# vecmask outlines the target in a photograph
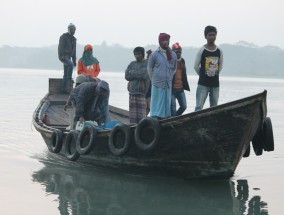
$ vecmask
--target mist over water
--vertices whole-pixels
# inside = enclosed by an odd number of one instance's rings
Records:
[[[219,104],[249,96],[267,90],[267,100],[268,116],[272,119],[275,145],[275,152],[264,152],[262,156],[255,156],[252,149],[249,157],[241,160],[233,177],[229,180],[199,180],[187,181],[162,178],[153,178],[121,173],[68,161],[48,151],[43,140],[40,135],[32,126],[32,115],[39,102],[48,91],[48,78],[62,78],[62,71],[46,70],[0,69],[0,172],[0,200],[1,204],[0,214],[61,214],[65,215],[70,214],[139,214],[143,215],[156,214],[234,214],[284,214],[283,203],[284,190],[283,186],[284,176],[284,136],[283,131],[284,123],[284,79],[273,79],[230,77],[220,77],[220,95]],[[110,104],[121,108],[128,109],[128,93],[126,88],[127,84],[123,73],[114,73],[101,71],[100,78],[109,82],[111,91]],[[194,75],[188,75],[191,92],[186,92],[188,108],[186,112],[194,111],[196,86],[198,78]],[[207,101],[205,107],[209,107]]]

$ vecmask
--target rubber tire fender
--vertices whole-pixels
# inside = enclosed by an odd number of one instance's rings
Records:
[[[114,126],[110,134],[108,142],[108,146],[110,151],[113,155],[120,156],[125,154],[129,149],[132,137],[131,132],[131,127],[125,124],[116,124],[118,125]],[[122,132],[125,136],[125,139],[124,144],[122,148],[117,148],[115,142],[116,144],[116,136],[118,132]]]
[[[63,143],[63,134],[61,130],[56,129],[56,130],[53,131],[51,137],[51,146],[49,148],[50,151],[54,153],[59,153],[61,151]]]
[[[264,133],[262,128],[258,130],[253,138],[252,143],[252,144],[254,151],[257,156],[262,155],[263,151],[264,141]]]
[[[93,149],[95,144],[95,139],[97,134],[97,130],[92,126],[85,126],[81,131],[79,134],[78,138],[76,142],[76,148],[77,152],[81,155],[85,155],[90,153]],[[84,148],[82,145],[84,138],[87,135],[89,135],[89,139],[88,143]]]
[[[153,150],[156,146],[159,140],[160,134],[160,125],[158,120],[154,118],[148,117],[146,117],[142,119],[138,124],[135,131],[135,140],[136,146],[140,149],[144,151],[148,151]],[[141,138],[141,133],[144,128],[144,127],[148,126],[152,129],[154,133],[154,137],[152,141],[148,144],[144,143]]]
[[[264,147],[263,147],[265,151],[274,151],[274,141],[273,132],[272,123],[270,117],[267,117],[264,123],[263,129],[264,131]]]
[[[243,156],[244,157],[249,157],[250,153],[250,142]]]
[[[73,154],[72,152],[71,154],[71,148],[72,144],[76,144],[76,142],[78,138],[79,132],[75,130],[72,130],[67,134],[64,146],[65,155],[68,160],[73,161],[77,161],[80,156],[80,154],[76,151],[78,150],[74,150]]]

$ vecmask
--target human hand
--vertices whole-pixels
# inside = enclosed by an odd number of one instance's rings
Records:
[[[84,117],[80,117],[79,120],[80,124],[84,123]]]
[[[66,109],[70,107],[68,104],[65,104],[64,107],[64,111],[68,110]]]

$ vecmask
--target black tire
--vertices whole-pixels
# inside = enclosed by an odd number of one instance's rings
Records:
[[[250,153],[250,144],[249,144],[243,156],[244,157],[249,157]]]
[[[115,126],[114,126],[109,137],[108,146],[110,151],[113,155],[120,156],[125,154],[128,150],[130,146],[131,140],[131,129],[128,125],[124,124],[119,124]],[[119,133],[122,133],[124,137],[124,143],[122,147],[118,147],[118,141],[117,137]]]
[[[72,130],[67,134],[66,139],[64,146],[65,155],[68,160],[72,161],[76,161],[80,156],[80,155],[76,150],[76,140],[77,142],[79,132],[75,130]]]
[[[51,146],[49,148],[50,151],[54,153],[59,153],[61,150],[63,142],[63,135],[62,131],[58,130],[54,130],[52,133],[51,138]]]
[[[78,137],[76,144],[76,148],[77,152],[81,155],[89,154],[93,149],[95,144],[95,140],[97,132],[97,130],[92,126],[87,126],[83,128]]]
[[[263,151],[264,141],[264,134],[263,129],[259,129],[256,133],[254,137],[253,138],[252,143],[254,151],[257,156],[262,155]]]
[[[156,146],[158,142],[160,135],[160,127],[159,122],[157,119],[149,117],[146,117],[142,119],[138,124],[135,131],[135,140],[136,146],[140,149],[144,151],[148,151],[153,150]],[[152,130],[154,134],[153,135],[153,139],[149,142],[151,143],[146,143],[146,141],[142,140],[143,132],[144,128],[148,128]],[[146,134],[145,136],[147,136]]]
[[[264,131],[264,147],[263,147],[265,151],[274,151],[274,141],[273,132],[272,123],[270,117],[267,117],[264,123],[263,129]]]

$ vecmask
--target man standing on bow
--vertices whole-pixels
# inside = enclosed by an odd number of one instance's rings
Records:
[[[59,60],[63,63],[64,67],[64,73],[61,88],[61,92],[64,93],[68,92],[68,91],[70,84],[74,84],[73,83],[72,79],[73,67],[76,67],[76,39],[74,36],[76,30],[76,26],[74,24],[70,23],[68,26],[68,32],[65,33],[60,36],[58,48],[58,54]]]
[[[198,84],[196,92],[196,104],[195,111],[202,110],[205,102],[209,94],[210,107],[217,106],[219,97],[219,79],[220,73],[223,67],[223,52],[215,43],[217,35],[217,31],[216,27],[212,26],[206,26],[204,30],[204,35],[207,43],[203,46],[198,51],[195,59],[194,68],[196,72],[199,76]]]

